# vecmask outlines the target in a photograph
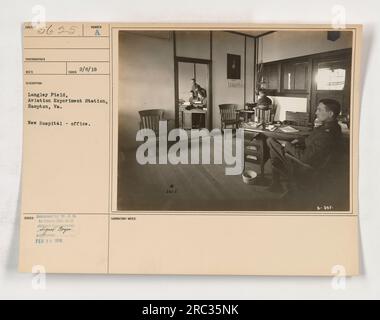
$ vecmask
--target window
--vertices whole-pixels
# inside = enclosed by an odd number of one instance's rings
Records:
[[[341,64],[339,65],[335,63],[323,63],[318,66],[317,76],[316,80],[317,84],[317,90],[332,90],[339,91],[344,90],[346,79],[346,70]]]
[[[278,90],[279,88],[279,82],[278,84],[279,78],[279,64],[275,63],[277,64],[272,64],[264,65],[263,69],[262,76],[259,75],[259,80],[261,85],[267,89],[272,90]]]
[[[283,78],[283,89],[291,91],[307,91],[308,78],[308,68],[309,62],[293,62],[293,61],[283,65],[282,80]]]

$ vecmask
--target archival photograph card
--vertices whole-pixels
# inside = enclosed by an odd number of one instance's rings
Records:
[[[297,25],[213,24],[148,24],[53,22],[41,24],[25,23],[23,27],[23,78],[24,92],[22,200],[19,269],[23,272],[41,271],[51,273],[253,275],[273,275],[332,276],[338,271],[348,275],[359,275],[358,196],[358,147],[359,138],[361,26]]]

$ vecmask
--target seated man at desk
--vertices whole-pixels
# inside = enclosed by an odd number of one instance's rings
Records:
[[[198,89],[197,95],[198,95],[196,100],[193,100],[193,105],[197,108],[202,109],[207,108],[207,103],[206,90],[202,88],[201,87],[199,91]],[[193,116],[193,125],[197,128],[204,128],[205,126],[205,113],[194,113]]]
[[[195,92],[192,90],[190,90],[189,95],[189,99],[187,103],[185,101],[184,105],[186,105],[188,110],[195,108],[201,108],[206,107],[207,101],[205,91],[204,89],[199,90],[201,91]]]
[[[196,96],[195,91],[191,90],[190,89],[189,96],[189,104],[192,105],[194,101],[195,99],[196,101]]]
[[[207,103],[206,90],[201,88],[196,94],[193,90],[190,90],[189,95],[189,101],[182,104],[180,109],[182,116],[182,123],[181,127],[184,129],[200,129],[206,127],[206,123]]]
[[[290,165],[289,161],[285,156],[285,152],[289,153],[304,163],[316,168],[320,167],[328,158],[339,142],[341,135],[341,128],[337,120],[341,108],[339,102],[332,99],[322,99],[319,104],[316,111],[317,121],[321,124],[313,129],[310,135],[303,141],[294,140],[291,142],[282,143],[273,138],[268,138],[267,143],[269,147],[272,166],[272,183],[269,190],[273,192],[283,192],[280,182],[280,174],[288,176],[290,169]],[[296,144],[304,147],[302,148],[296,148]]]
[[[197,83],[195,78],[192,78],[191,81],[192,85],[191,86],[191,91],[193,91],[196,99],[198,92],[200,89],[201,88],[199,84]]]
[[[261,88],[258,90],[259,98],[258,96],[257,106],[268,107],[272,105],[272,101],[266,94],[266,93],[265,89]]]
[[[198,94],[196,104],[197,102],[198,107],[205,108],[207,103],[207,94],[205,89],[201,88],[200,89],[197,93]]]

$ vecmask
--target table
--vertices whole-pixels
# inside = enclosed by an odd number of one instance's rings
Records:
[[[199,108],[195,108],[188,110],[184,109],[180,110],[182,113],[182,121],[181,121],[183,130],[184,129],[193,129],[194,127],[194,115],[199,115],[200,119],[199,127],[201,128],[205,128],[206,126],[206,115],[207,111]]]
[[[244,158],[245,162],[249,162],[261,165],[260,166],[261,173],[261,178],[265,177],[264,176],[264,167],[266,162],[269,158],[269,147],[267,146],[266,139],[269,137],[274,138],[278,140],[282,140],[291,141],[295,139],[305,138],[310,134],[312,129],[308,127],[294,126],[295,125],[290,126],[300,131],[292,133],[286,133],[281,131],[280,128],[285,126],[279,126],[273,131],[268,130],[261,126],[256,128],[243,123],[242,127],[244,130]]]
[[[271,131],[267,129],[262,126],[257,127],[257,128],[250,126],[246,124],[242,124],[242,128],[247,132],[252,132],[261,134],[267,137],[271,137],[280,140],[292,140],[300,138],[304,138],[311,134],[312,129],[313,128],[300,126],[292,125],[290,126],[298,130],[298,132],[295,132],[289,133],[281,131],[281,128],[288,126],[286,125],[282,125],[278,127],[273,131]]]

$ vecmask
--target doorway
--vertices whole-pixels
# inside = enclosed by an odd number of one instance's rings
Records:
[[[191,129],[192,128],[206,128],[211,130],[212,126],[212,108],[211,61],[209,60],[188,58],[176,57],[175,62],[175,124],[177,128]],[[191,79],[194,79],[195,83],[201,92],[200,95],[196,92],[190,93],[194,89],[194,85]]]

